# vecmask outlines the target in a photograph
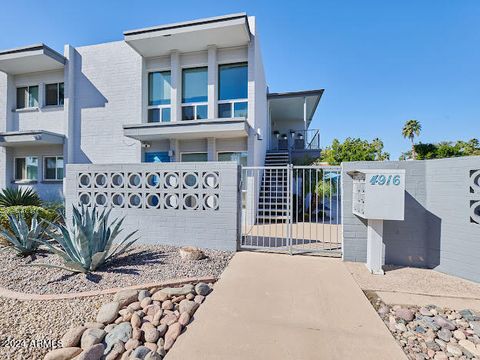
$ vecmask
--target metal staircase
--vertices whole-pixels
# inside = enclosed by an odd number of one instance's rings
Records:
[[[265,160],[265,168],[262,180],[262,184],[260,190],[257,218],[257,222],[265,224],[274,223],[284,223],[288,218],[288,175],[287,166],[289,163],[289,156],[288,152],[267,152]]]

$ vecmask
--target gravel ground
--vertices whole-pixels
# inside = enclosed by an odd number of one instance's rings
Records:
[[[29,257],[25,258],[18,257],[11,251],[0,252],[0,286],[16,291],[43,294],[78,292],[103,289],[163,281],[178,278],[204,276],[219,276],[226,266],[233,255],[232,252],[209,250],[204,250],[206,258],[198,261],[188,261],[180,258],[178,247],[159,245],[138,245],[106,267],[87,275],[70,272],[55,268],[20,266],[35,263],[44,263],[62,265],[62,261],[58,256],[45,252],[40,252],[33,258]]]
[[[386,291],[428,295],[433,296],[456,297],[480,299],[480,285],[476,283],[453,276],[441,273],[435,270],[416,268],[388,266],[384,268],[386,272],[384,276],[378,276],[370,274],[364,263],[344,262],[347,268],[361,288],[365,290]]]
[[[111,300],[112,296],[97,296],[82,299],[45,301],[20,301],[0,298],[0,359],[22,359],[42,359],[47,352],[52,349],[70,327],[77,326],[89,321],[93,321],[98,310],[102,304]]]

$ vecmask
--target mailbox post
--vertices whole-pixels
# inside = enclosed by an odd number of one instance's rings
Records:
[[[405,170],[393,169],[361,169],[348,172],[353,181],[352,213],[367,220],[368,224],[367,239],[367,267],[372,274],[384,274],[382,267],[384,263],[383,224],[383,220],[404,220],[405,184]]]

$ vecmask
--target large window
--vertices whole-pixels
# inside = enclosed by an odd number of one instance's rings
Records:
[[[218,161],[234,161],[243,166],[247,166],[247,152],[219,152],[217,158],[218,156]]]
[[[170,122],[171,118],[171,71],[163,71],[161,72],[152,72],[148,74],[148,122]]]
[[[206,119],[208,116],[208,71],[207,67],[183,69],[182,76],[182,120]]]
[[[199,152],[200,153],[182,153],[181,156],[181,161],[184,162],[204,162],[208,161],[208,157],[207,153],[203,153]]]
[[[220,118],[242,117],[246,118],[248,113],[248,104],[247,100],[248,96],[248,67],[247,63],[239,63],[233,64],[220,65],[218,77],[219,81],[218,92],[218,114]]]
[[[55,157],[45,157],[44,160],[44,180],[62,180],[64,176],[64,164],[63,157],[61,156],[57,156]]]
[[[39,90],[38,85],[31,86],[21,87],[17,88],[16,104],[16,108],[19,109],[30,108],[34,108],[38,107],[38,94]]]
[[[64,105],[64,84],[62,81],[61,83],[47,84],[45,86],[45,105],[48,106],[55,106]]]
[[[38,180],[38,158],[33,156],[29,156],[27,157],[23,157],[15,158],[15,180]]]

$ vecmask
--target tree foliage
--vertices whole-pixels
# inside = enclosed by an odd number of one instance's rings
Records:
[[[402,130],[402,134],[404,138],[409,138],[412,144],[412,148],[411,152],[413,159],[416,159],[416,153],[415,149],[414,140],[415,136],[419,136],[422,128],[420,122],[417,120],[408,120],[405,124]]]
[[[346,161],[375,161],[388,160],[390,156],[389,153],[383,151],[384,145],[382,141],[378,138],[374,139],[370,142],[359,138],[352,138],[348,137],[342,144],[338,139],[334,139],[331,146],[328,147],[322,151],[321,161],[326,162],[332,165],[336,165]]]
[[[480,143],[478,139],[474,138],[468,141],[463,141],[449,142],[445,141],[437,143],[421,143],[414,145],[414,150],[416,154],[416,159],[420,160],[446,158],[480,155]],[[412,151],[404,152],[400,157],[400,160],[404,160],[412,158]]]

